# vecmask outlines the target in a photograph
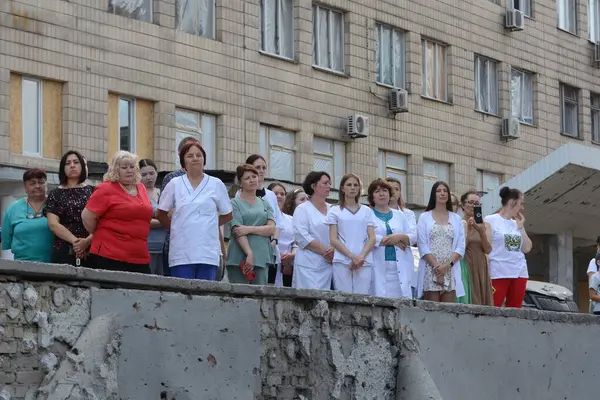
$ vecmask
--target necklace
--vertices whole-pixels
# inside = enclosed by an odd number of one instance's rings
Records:
[[[42,202],[42,203],[40,207],[36,210],[31,204],[28,198],[26,201],[28,208],[26,214],[26,218],[29,219],[34,219],[43,217],[43,215],[42,211],[44,207],[46,201]],[[31,209],[32,213],[29,213],[29,209]]]
[[[128,194],[133,195],[135,194],[136,186],[133,186],[131,189],[124,185],[120,182],[119,181],[120,186],[124,189],[123,190],[127,192]]]

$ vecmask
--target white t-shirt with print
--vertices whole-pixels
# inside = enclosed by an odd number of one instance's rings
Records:
[[[190,264],[200,264],[219,265],[221,251],[218,220],[219,216],[228,214],[232,212],[232,207],[226,187],[222,181],[217,178],[206,175],[196,189],[192,187],[186,174],[172,179],[167,185],[161,195],[158,209],[165,211],[174,210],[171,222],[169,257],[169,267]]]
[[[492,231],[492,250],[489,256],[490,273],[491,279],[512,278],[529,278],[525,255],[522,250],[523,240],[521,232],[518,227],[516,221],[507,219],[498,214],[493,214],[485,217],[484,221],[490,224]]]
[[[354,213],[346,208],[342,209],[337,205],[330,208],[328,213],[326,225],[337,225],[338,233],[338,237],[347,249],[357,256],[362,250],[365,243],[368,239],[368,226],[376,227],[374,214],[371,209],[361,204],[359,209]],[[349,265],[351,260],[336,250],[334,254],[333,262]],[[373,264],[373,259],[372,252],[369,252],[365,258],[365,264]]]

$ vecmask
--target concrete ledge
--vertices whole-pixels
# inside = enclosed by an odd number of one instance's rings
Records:
[[[63,281],[77,282],[82,286],[92,286],[106,288],[118,288],[175,292],[193,295],[224,295],[235,297],[318,300],[356,305],[393,308],[414,307],[427,311],[438,311],[456,314],[468,314],[478,316],[512,317],[521,319],[582,324],[600,324],[600,318],[589,314],[562,313],[524,309],[508,309],[484,306],[457,304],[437,303],[425,301],[403,300],[351,294],[329,291],[246,285],[185,279],[133,273],[90,269],[65,265],[0,260],[0,275],[39,281]]]

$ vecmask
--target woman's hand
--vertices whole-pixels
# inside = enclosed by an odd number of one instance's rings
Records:
[[[380,244],[384,246],[394,246],[399,247],[402,251],[406,250],[407,246],[407,244],[404,240],[404,238],[407,235],[395,233],[397,234],[392,234],[384,236],[381,241]]]
[[[444,277],[450,268],[451,266],[449,262],[445,263],[443,263],[434,268],[434,272],[435,272],[438,283],[443,283],[444,279]]]
[[[246,259],[242,269],[242,271],[244,275],[254,270],[254,262],[253,253],[250,252],[246,257]]]
[[[236,226],[233,230],[234,236],[237,238],[244,236],[248,236],[250,233],[251,235],[252,227],[246,226]]]
[[[332,264],[335,250],[334,249],[332,246],[325,251],[324,255],[325,260],[327,263]]]
[[[85,258],[88,249],[90,244],[87,238],[78,238],[73,242],[72,247],[73,245],[73,250],[77,258]]]
[[[361,268],[364,264],[365,262],[364,257],[360,256],[355,256],[351,257],[351,259],[350,270],[355,270]]]
[[[519,212],[515,218],[515,220],[517,224],[517,226],[520,230],[524,228],[525,220],[525,218],[521,212]]]
[[[472,217],[470,217],[467,222],[468,226],[474,228],[477,232],[481,234],[485,234],[485,225],[483,224],[478,224],[476,223],[474,218]]]

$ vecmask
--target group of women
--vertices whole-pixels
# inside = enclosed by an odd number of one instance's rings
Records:
[[[532,247],[523,225],[523,194],[515,189],[501,188],[502,209],[477,224],[472,211],[481,204],[477,192],[467,192],[459,199],[465,215],[460,216],[453,210],[453,201],[448,184],[440,181],[433,184],[427,208],[416,221],[415,214],[404,206],[400,181],[376,179],[367,188],[368,207],[360,202],[363,191],[361,180],[354,174],[346,174],[340,182],[338,205],[329,205],[331,178],[327,172],[313,171],[306,176],[301,188],[288,193],[285,184],[275,182],[264,189],[267,162],[261,155],[252,155],[235,171],[240,189],[232,200],[222,181],[205,173],[206,154],[198,140],[186,138],[179,147],[180,169],[166,177],[162,192],[154,187],[158,171],[151,160],[138,160],[134,154],[122,151],[116,153],[102,182],[96,189],[86,184],[87,170],[85,159],[76,151],[69,151],[61,158],[59,174],[60,186],[46,195],[46,173],[39,169],[27,170],[23,177],[26,196],[9,206],[2,220],[2,249],[11,249],[15,259],[80,265],[94,268],[146,273],[165,273],[179,278],[216,280],[219,263],[224,265],[231,283],[272,284],[302,288],[331,290],[398,298],[422,297],[427,300],[521,307],[527,279],[525,255]],[[412,246],[417,246],[420,254],[419,268],[415,269]],[[228,244],[224,232],[225,224],[231,225]]]

